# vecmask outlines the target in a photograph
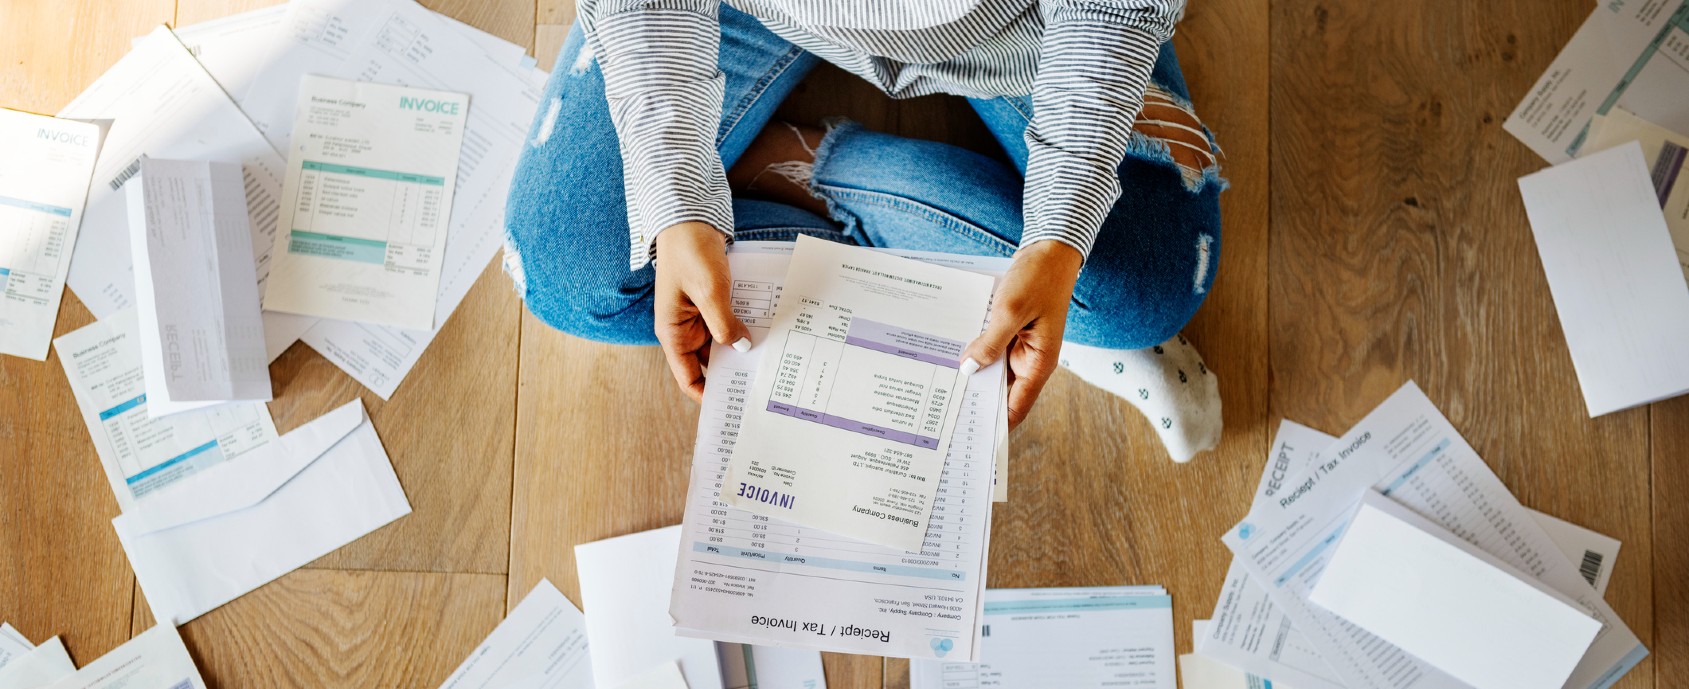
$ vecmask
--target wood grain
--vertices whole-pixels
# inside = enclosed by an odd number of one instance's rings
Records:
[[[1501,129],[1502,121],[1590,10],[1586,5],[1524,1],[1377,3],[1360,0],[1326,0],[1318,3],[1274,2],[1272,17],[1271,105],[1273,242],[1270,247],[1272,413],[1340,432],[1409,378],[1417,381],[1523,503],[1622,539],[1628,561],[1617,568],[1608,597],[1622,618],[1648,644],[1653,628],[1648,426],[1645,408],[1588,419],[1513,180],[1545,164]],[[1617,686],[1642,687],[1654,684],[1653,667],[1646,662]]]
[[[378,572],[301,569],[192,621],[181,629],[186,645],[211,689],[254,687],[438,687],[504,617],[505,576],[457,573]],[[154,623],[143,602],[137,601],[136,635]]]
[[[77,662],[88,663],[128,638],[133,578],[109,521],[119,512],[55,352],[44,362],[0,356],[0,465],[0,561],[0,615],[37,643],[58,634]],[[172,18],[173,4],[165,0],[116,4],[94,1],[60,2],[0,2],[0,106],[50,114],[61,108],[127,51],[130,39]],[[55,337],[91,322],[86,309],[67,290],[58,313]]]
[[[1657,687],[1676,686],[1669,678],[1685,676],[1689,671],[1689,587],[1683,586],[1689,579],[1689,530],[1689,447],[1689,397],[1655,404],[1652,409],[1653,523],[1652,581],[1656,583],[1654,606],[1655,633],[1652,645]],[[1634,554],[1645,557],[1627,542],[1619,560],[1621,568],[1638,569],[1643,565],[1641,557],[1628,561]]]

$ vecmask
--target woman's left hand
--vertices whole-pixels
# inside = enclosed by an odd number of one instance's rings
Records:
[[[1025,419],[1045,384],[1056,368],[1070,302],[1083,259],[1078,250],[1062,242],[1046,240],[1023,247],[1016,253],[1012,266],[998,285],[986,330],[968,346],[964,354],[964,362],[970,358],[981,368],[990,365],[1006,354],[1009,368],[1008,419],[1011,430]]]

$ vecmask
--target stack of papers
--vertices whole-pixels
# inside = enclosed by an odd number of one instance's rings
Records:
[[[35,689],[73,674],[76,670],[59,637],[53,637],[38,647],[32,644],[15,629],[8,624],[0,623],[0,689]]]
[[[1222,538],[1234,554],[1234,565],[1207,633],[1198,640],[1198,652],[1251,673],[1297,687],[1384,688],[1411,682],[1417,687],[1466,687],[1479,670],[1439,657],[1445,665],[1433,663],[1314,602],[1324,574],[1347,560],[1338,552],[1359,545],[1344,536],[1370,490],[1394,519],[1432,536],[1440,548],[1454,547],[1494,571],[1508,571],[1533,590],[1570,606],[1600,627],[1585,653],[1575,654],[1565,689],[1603,689],[1615,682],[1645,657],[1648,651],[1603,600],[1597,587],[1616,552],[1609,538],[1568,533],[1556,538],[1536,515],[1525,509],[1411,381],[1341,438],[1322,444],[1318,432],[1294,426],[1282,427],[1258,498],[1248,517]],[[1419,576],[1419,584],[1478,587],[1476,575],[1397,564],[1396,575]],[[1370,586],[1361,600],[1374,605],[1391,597],[1415,599],[1414,588],[1382,589]],[[1515,658],[1499,652],[1484,656],[1481,670],[1495,670]],[[1380,625],[1391,637],[1413,646],[1417,641],[1394,626]],[[1400,529],[1390,532],[1395,544],[1428,544],[1426,537],[1402,541]],[[1383,531],[1364,529],[1362,539],[1383,541]]]
[[[57,636],[36,648],[8,625],[0,624],[0,689],[205,689],[205,684],[173,625],[161,624],[137,636],[80,670],[76,669]]]
[[[1176,688],[1171,599],[1160,586],[1056,589],[1002,589],[986,591],[983,645],[978,663],[921,660],[911,663],[911,689],[968,689],[988,687],[1061,687],[1069,689],[1102,689],[1114,687]]]
[[[45,360],[72,255],[100,142],[100,130],[94,124],[57,119],[0,109],[0,150],[7,152],[0,160],[0,304],[0,354]]]
[[[977,659],[995,468],[1003,442],[1003,369],[1001,363],[973,374],[961,399],[926,531],[918,550],[909,551],[872,544],[727,505],[724,478],[761,365],[762,352],[739,353],[729,347],[715,347],[701,412],[677,565],[672,571],[673,601],[668,609],[679,635],[712,640],[908,658]],[[771,346],[770,327],[792,259],[792,244],[738,243],[728,255],[734,278],[733,303],[760,348]],[[1007,268],[1008,260],[912,252],[886,253],[995,277]]]
[[[542,579],[494,631],[452,674],[442,685],[440,689],[492,689],[496,687],[529,687],[551,689],[594,689],[593,674],[588,653],[585,624],[582,614],[550,581]]]

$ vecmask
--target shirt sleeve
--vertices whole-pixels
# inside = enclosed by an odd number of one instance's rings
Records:
[[[1072,246],[1088,257],[1102,223],[1121,192],[1117,169],[1123,159],[1161,45],[1171,38],[1174,25],[1184,5],[1183,0],[1041,0],[1040,8],[1046,24],[1032,97],[1034,116],[1024,136],[1028,149],[1024,206],[1026,222],[1021,245],[1053,239]]]
[[[725,79],[717,64],[720,35],[719,0],[579,0],[579,14],[588,43],[604,79],[606,94],[621,153],[629,228],[630,269],[639,270],[651,261],[658,232],[677,223],[691,221],[705,222],[731,237],[733,225],[730,190],[714,139],[720,122]]]

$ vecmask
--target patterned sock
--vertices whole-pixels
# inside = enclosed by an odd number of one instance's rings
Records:
[[[1059,363],[1082,379],[1130,402],[1151,422],[1173,460],[1182,463],[1218,444],[1222,427],[1221,403],[1216,376],[1206,368],[1201,357],[1181,334],[1153,348],[1134,350],[1113,350],[1063,342]]]

